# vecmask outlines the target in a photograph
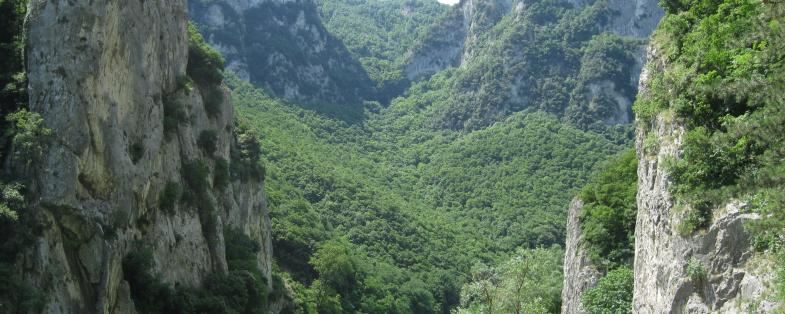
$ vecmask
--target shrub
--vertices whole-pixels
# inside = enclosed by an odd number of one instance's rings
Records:
[[[230,153],[231,159],[230,166],[230,170],[232,178],[246,182],[251,179],[257,179],[264,180],[265,174],[265,169],[260,165],[261,147],[257,139],[256,134],[242,124],[237,124],[234,129],[235,145],[232,145]]]
[[[582,303],[584,308],[588,314],[621,314],[632,313],[632,300],[634,284],[633,271],[625,266],[611,271],[605,276],[599,280],[596,286],[586,291],[582,298]]]
[[[0,312],[5,313],[42,313],[44,308],[46,297],[32,286],[25,282],[15,265],[11,263],[0,262]]]
[[[163,98],[163,114],[164,118],[163,123],[164,132],[167,139],[171,137],[171,135],[177,131],[178,126],[188,121],[188,117],[182,104],[176,95],[168,95]]]
[[[705,205],[695,205],[698,207],[689,209],[685,214],[681,222],[677,227],[679,233],[683,236],[687,236],[691,235],[697,231],[708,227],[711,221],[711,217],[712,213],[711,209]]]
[[[173,213],[177,201],[181,198],[182,194],[182,189],[181,185],[175,182],[168,182],[165,187],[160,193],[159,198],[159,205],[160,209],[167,213]]]
[[[195,26],[190,22],[187,27],[188,34],[189,52],[187,70],[188,76],[196,82],[201,87],[213,86],[221,83],[223,79],[223,75],[224,61],[220,53],[215,50],[207,44]]]
[[[43,119],[39,113],[27,111],[26,109],[20,109],[19,111],[9,114],[6,118],[9,123],[11,123],[11,127],[5,131],[5,136],[10,137],[13,144],[13,150],[12,155],[15,161],[24,161],[25,165],[29,166],[42,158],[43,152],[46,142],[52,134],[52,130],[45,127]]]
[[[138,163],[138,161],[140,161],[144,154],[144,147],[142,143],[141,142],[137,142],[130,145],[129,150],[129,154],[131,159],[134,164]]]
[[[162,313],[169,312],[176,307],[175,305],[174,290],[168,285],[162,281],[158,275],[152,272],[153,264],[153,258],[152,251],[148,249],[133,250],[124,258],[122,263],[124,278],[129,284],[132,298],[137,311],[144,313]]]
[[[686,266],[686,273],[689,279],[697,286],[702,285],[706,281],[707,277],[707,271],[703,263],[698,259],[693,257],[689,261]]]
[[[162,280],[161,276],[153,272],[153,256],[151,249],[139,248],[132,250],[123,260],[123,270],[124,278],[129,284],[136,309],[142,313],[265,313],[268,297],[266,280],[258,266],[255,253],[259,245],[241,232],[225,229],[226,253],[229,270],[226,274],[218,272],[207,276],[202,287],[194,288],[173,287]]]
[[[209,169],[203,160],[192,160],[184,163],[181,170],[181,174],[186,184],[187,188],[183,193],[183,198],[189,205],[197,207],[209,205],[204,203],[206,193],[208,193],[209,184],[207,179],[209,174]]]
[[[217,148],[217,144],[218,138],[216,130],[203,130],[200,134],[198,141],[200,148],[209,156],[213,156]]]
[[[221,190],[225,189],[228,185],[230,180],[230,172],[229,168],[230,168],[228,161],[220,158],[215,160],[214,179],[214,188]]]
[[[203,103],[205,110],[209,117],[217,117],[221,115],[222,111],[222,107],[224,100],[224,93],[223,89],[219,86],[213,86],[207,87],[203,90]]]
[[[589,258],[602,268],[611,269],[629,262],[634,254],[634,233],[637,211],[636,203],[637,183],[637,158],[634,150],[630,149],[617,157],[604,167],[594,181],[584,187],[581,193],[581,198],[584,203],[580,218],[584,244],[589,254]]]

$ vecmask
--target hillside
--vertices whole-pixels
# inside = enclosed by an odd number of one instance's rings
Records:
[[[785,3],[759,0],[465,0],[451,7],[432,0],[244,0],[46,1],[0,0],[0,313],[593,313],[779,313],[785,303],[783,170]]]
[[[474,29],[472,49],[479,49],[477,60],[454,68],[446,68],[427,78],[410,81],[405,75],[406,65],[450,15],[487,2],[468,2],[449,8],[426,2],[356,2],[324,1],[317,4],[326,29],[345,42],[350,53],[370,72],[384,70],[384,77],[373,77],[381,87],[387,78],[400,81],[403,88],[388,97],[389,104],[366,103],[361,114],[337,102],[316,107],[293,100],[282,100],[276,90],[247,84],[241,75],[228,80],[242,123],[257,134],[263,144],[262,157],[269,178],[267,183],[277,265],[293,288],[293,310],[327,312],[449,312],[460,304],[464,283],[472,278],[480,265],[496,265],[517,252],[524,254],[537,247],[550,247],[550,258],[561,255],[567,204],[601,162],[632,144],[632,127],[582,114],[587,124],[569,120],[562,110],[551,111],[535,106],[520,106],[489,116],[476,116],[480,123],[469,129],[452,127],[438,122],[462,103],[492,104],[483,99],[466,100],[459,95],[481,95],[490,91],[492,81],[470,78],[480,76],[499,81],[492,67],[510,63],[545,64],[541,56],[549,48],[537,48],[555,38],[561,38],[554,46],[575,56],[552,74],[568,73],[587,85],[616,86],[607,80],[617,80],[628,99],[612,107],[627,112],[634,96],[644,40],[618,35],[603,17],[613,14],[609,3],[601,2],[585,6],[555,5],[547,2],[530,4],[531,10],[500,8],[498,19],[488,22],[488,29]],[[533,294],[524,302],[551,312],[559,308],[560,262],[550,262],[548,282],[553,284],[547,294]],[[543,33],[529,39],[534,45],[509,38],[527,27]],[[573,21],[578,17],[599,27],[584,33]],[[532,47],[529,54],[513,54],[512,47]],[[469,19],[481,19],[485,14],[483,10],[467,12]],[[565,88],[565,94],[552,95],[548,100],[568,99],[572,93]],[[414,7],[424,8],[416,14],[400,14]],[[530,71],[547,73],[552,70],[531,66]],[[554,20],[540,20],[537,16],[552,14]],[[604,87],[586,87],[602,94]],[[502,94],[495,102],[510,102]],[[477,80],[480,84],[468,85],[465,80]],[[505,47],[506,55],[493,47]],[[313,299],[320,294],[330,299]]]
[[[783,285],[781,176],[782,127],[783,79],[782,23],[785,6],[776,2],[726,1],[686,3],[679,1],[663,1],[667,14],[652,38],[649,63],[642,76],[642,88],[636,103],[636,166],[621,160],[584,191],[572,206],[565,269],[564,310],[571,313],[590,313],[609,307],[637,313],[780,313],[783,309]],[[618,201],[632,198],[636,193],[635,203]],[[636,178],[637,189],[629,189]]]

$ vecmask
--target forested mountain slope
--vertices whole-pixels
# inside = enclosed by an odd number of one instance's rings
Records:
[[[782,146],[783,122],[783,3],[759,0],[465,0],[452,8],[427,0],[336,0],[44,1],[0,0],[0,165],[0,313],[553,313],[774,312],[785,297],[783,266]]]
[[[448,6],[442,5],[434,0],[349,1],[345,0],[322,0],[317,2],[322,20],[329,32],[342,40],[349,50],[363,66],[377,85],[377,96],[373,98],[385,104],[408,88],[409,82],[403,72],[403,65],[406,61],[406,54],[416,41],[423,36],[430,26],[449,10]]]
[[[462,302],[463,311],[480,311],[486,307],[472,286],[461,287],[469,280],[497,272],[492,266],[516,254],[543,265],[531,275],[542,279],[542,289],[521,296],[517,303],[536,311],[557,312],[560,306],[561,258],[566,210],[570,200],[601,162],[631,145],[630,106],[635,95],[646,36],[662,12],[648,2],[635,3],[636,10],[617,11],[609,0],[578,3],[550,1],[467,1],[451,9],[426,1],[350,2],[325,0],[317,3],[322,22],[308,20],[308,25],[324,24],[378,84],[373,96],[360,112],[339,101],[315,107],[297,100],[280,100],[281,92],[262,83],[255,87],[243,81],[243,73],[229,80],[243,125],[257,134],[263,144],[262,157],[267,170],[276,264],[292,288],[293,301],[289,309],[297,311],[344,312],[448,313]],[[435,69],[432,76],[407,76],[410,66],[437,37],[460,47],[462,62]],[[461,28],[445,30],[460,32],[467,20],[466,35],[442,37],[439,33],[459,12]],[[231,42],[235,33],[213,32],[209,26],[200,30],[214,43]],[[213,1],[208,7],[231,7],[231,1]],[[204,9],[191,12],[206,26]],[[322,41],[301,41],[306,46],[321,46]],[[272,8],[273,1],[250,5]],[[308,1],[287,4],[310,8]],[[511,97],[513,84],[521,96]],[[527,83],[511,84],[523,76]],[[309,63],[291,65],[306,68]],[[525,105],[521,97],[532,98]],[[192,6],[205,5],[194,0]]]
[[[371,99],[375,94],[373,84],[360,62],[349,53],[343,42],[337,39],[324,28],[315,4],[309,0],[287,1],[189,0],[189,14],[208,42],[223,54],[228,63],[228,68],[244,78],[269,90],[278,96],[317,106],[325,104],[339,104],[357,111],[363,99]]]
[[[662,13],[655,0],[625,1],[539,1],[465,0],[455,7],[411,50],[405,69],[407,77],[412,80],[426,79],[433,74],[450,67],[457,67],[450,89],[453,97],[431,116],[435,128],[474,129],[485,127],[513,113],[529,108],[550,112],[582,128],[601,128],[603,124],[621,124],[633,121],[630,106],[635,97],[638,74],[643,65],[645,40],[653,30]]]
[[[642,41],[594,30],[584,34],[579,26],[569,26],[578,15],[588,24],[601,24],[600,11],[611,14],[605,2],[584,7],[544,1],[528,3],[544,15],[556,14],[554,20],[541,21],[511,8],[502,12],[494,32],[475,37],[475,46],[488,49],[478,71],[449,67],[394,96],[388,105],[367,103],[362,114],[347,113],[339,103],[317,109],[277,98],[275,90],[253,87],[238,77],[228,81],[244,125],[258,134],[265,148],[261,151],[267,171],[276,263],[293,288],[292,309],[323,312],[451,312],[463,298],[466,311],[477,311],[485,308],[469,286],[461,288],[467,280],[497,271],[490,267],[518,253],[544,266],[531,274],[543,280],[542,289],[520,297],[519,303],[538,311],[558,311],[560,305],[561,259],[566,209],[573,194],[586,183],[597,164],[631,145],[632,127],[624,125],[607,125],[597,117],[585,116],[586,124],[569,122],[560,114],[533,107],[518,107],[468,129],[444,127],[438,118],[455,107],[456,86],[489,67],[515,62],[542,64],[542,60],[534,57],[549,50],[536,48],[559,36],[557,46],[572,52],[574,60],[560,66],[566,73],[583,74],[586,83],[613,79],[625,83],[628,97],[634,94]],[[386,74],[373,77],[382,87],[388,78],[410,84],[403,76],[407,59],[420,46],[404,47],[391,44],[389,38],[412,43],[425,42],[432,26],[415,24],[443,21],[447,8],[416,2],[345,2],[321,1],[318,8],[327,28],[348,43],[349,50],[368,70]],[[531,44],[506,39],[526,27],[549,33],[548,28],[559,29],[559,34],[530,38]],[[508,55],[489,50],[496,46],[533,49],[530,55]],[[430,8],[434,16],[398,14],[410,6]],[[370,38],[358,29],[359,21],[386,26],[387,32],[371,27]],[[500,81],[492,71],[477,82]],[[479,97],[474,103],[480,107],[488,103]],[[548,250],[530,251],[543,245]],[[483,84],[463,88],[468,91]],[[481,19],[482,10],[473,19]]]

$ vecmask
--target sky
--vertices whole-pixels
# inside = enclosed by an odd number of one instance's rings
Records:
[[[458,3],[460,1],[458,0],[438,0],[440,3],[450,5],[454,5]]]

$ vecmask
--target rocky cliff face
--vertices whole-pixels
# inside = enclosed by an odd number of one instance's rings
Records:
[[[35,172],[35,210],[43,225],[35,246],[25,253],[21,265],[27,275],[48,297],[45,313],[134,313],[134,308],[122,268],[122,258],[136,246],[143,245],[152,249],[156,271],[169,283],[185,286],[197,286],[208,273],[227,271],[222,230],[226,225],[239,229],[261,244],[257,262],[269,278],[271,267],[270,227],[266,209],[262,178],[232,181],[224,188],[210,189],[205,197],[215,210],[204,212],[180,202],[167,214],[158,201],[167,185],[188,186],[185,165],[202,160],[209,170],[208,181],[214,183],[213,177],[219,170],[218,160],[231,160],[230,152],[240,144],[233,134],[233,110],[226,94],[217,114],[208,115],[198,88],[180,88],[177,82],[185,76],[188,57],[187,8],[184,0],[115,1],[97,0],[73,2],[29,1],[27,57],[31,110],[39,112],[56,136]],[[164,132],[165,102],[180,102],[187,117],[169,136]],[[205,152],[198,143],[205,131],[215,134],[215,153]]]
[[[430,30],[427,37],[417,46],[412,49],[405,70],[408,80],[415,80],[427,77],[443,69],[464,64],[473,57],[481,34],[488,30],[510,11],[512,5],[509,0],[464,0],[458,5],[439,23]]]
[[[657,0],[621,1],[566,1],[558,5],[536,1],[466,0],[453,8],[441,23],[434,26],[421,42],[410,51],[404,71],[410,80],[426,79],[438,72],[448,68],[457,68],[458,83],[454,84],[453,101],[442,117],[436,118],[438,126],[456,129],[471,129],[486,126],[514,112],[533,107],[562,116],[579,126],[585,127],[599,121],[609,124],[632,123],[631,105],[634,101],[640,72],[645,62],[644,42],[653,31],[664,12],[657,4]],[[618,73],[602,73],[597,64],[612,63],[618,65]],[[616,52],[600,51],[619,46],[624,46]],[[596,43],[612,37],[617,43]],[[573,49],[579,49],[582,53],[575,54]],[[609,32],[616,36],[602,36]]]
[[[593,265],[589,261],[587,253],[582,246],[581,241],[581,229],[579,217],[583,205],[581,200],[576,198],[571,203],[568,214],[567,229],[567,235],[565,248],[564,271],[564,281],[562,293],[562,313],[579,314],[585,313],[581,301],[582,295],[589,289],[595,286],[598,280],[602,277],[602,273]]]
[[[636,223],[634,272],[635,280],[633,312],[641,313],[770,313],[776,304],[766,300],[767,290],[772,280],[771,264],[753,253],[751,239],[745,228],[745,223],[758,218],[757,214],[745,213],[745,204],[735,201],[715,210],[711,225],[705,230],[693,235],[682,235],[676,230],[682,219],[683,207],[669,191],[670,183],[668,169],[665,161],[670,158],[678,158],[682,155],[681,146],[685,128],[670,112],[664,112],[651,121],[639,121],[636,143],[639,160],[637,205],[639,209]],[[665,68],[664,60],[657,57],[656,48],[651,51],[650,65],[642,76],[640,97],[648,97],[648,72],[661,71]],[[644,144],[648,138],[657,140],[658,144],[655,150]]]
[[[426,77],[448,67],[464,65],[476,56],[476,46],[483,33],[492,29],[507,14],[524,15],[529,2],[524,0],[515,1],[503,0],[464,0],[454,7],[452,12],[440,24],[433,27],[426,38],[410,52],[409,62],[405,70],[408,77],[413,80]],[[608,9],[609,17],[603,26],[604,30],[623,36],[647,39],[657,26],[664,13],[656,0],[612,0],[601,6]],[[580,10],[598,1],[595,0],[567,0],[574,9]],[[637,81],[640,67],[632,79]],[[642,59],[646,55],[642,49],[639,54]]]
[[[315,4],[309,0],[222,0],[218,1],[188,0],[191,17],[197,24],[207,41],[221,52],[227,60],[229,69],[282,97],[313,103],[355,104],[373,95],[373,85],[370,77],[339,40],[328,33],[320,21]]]

